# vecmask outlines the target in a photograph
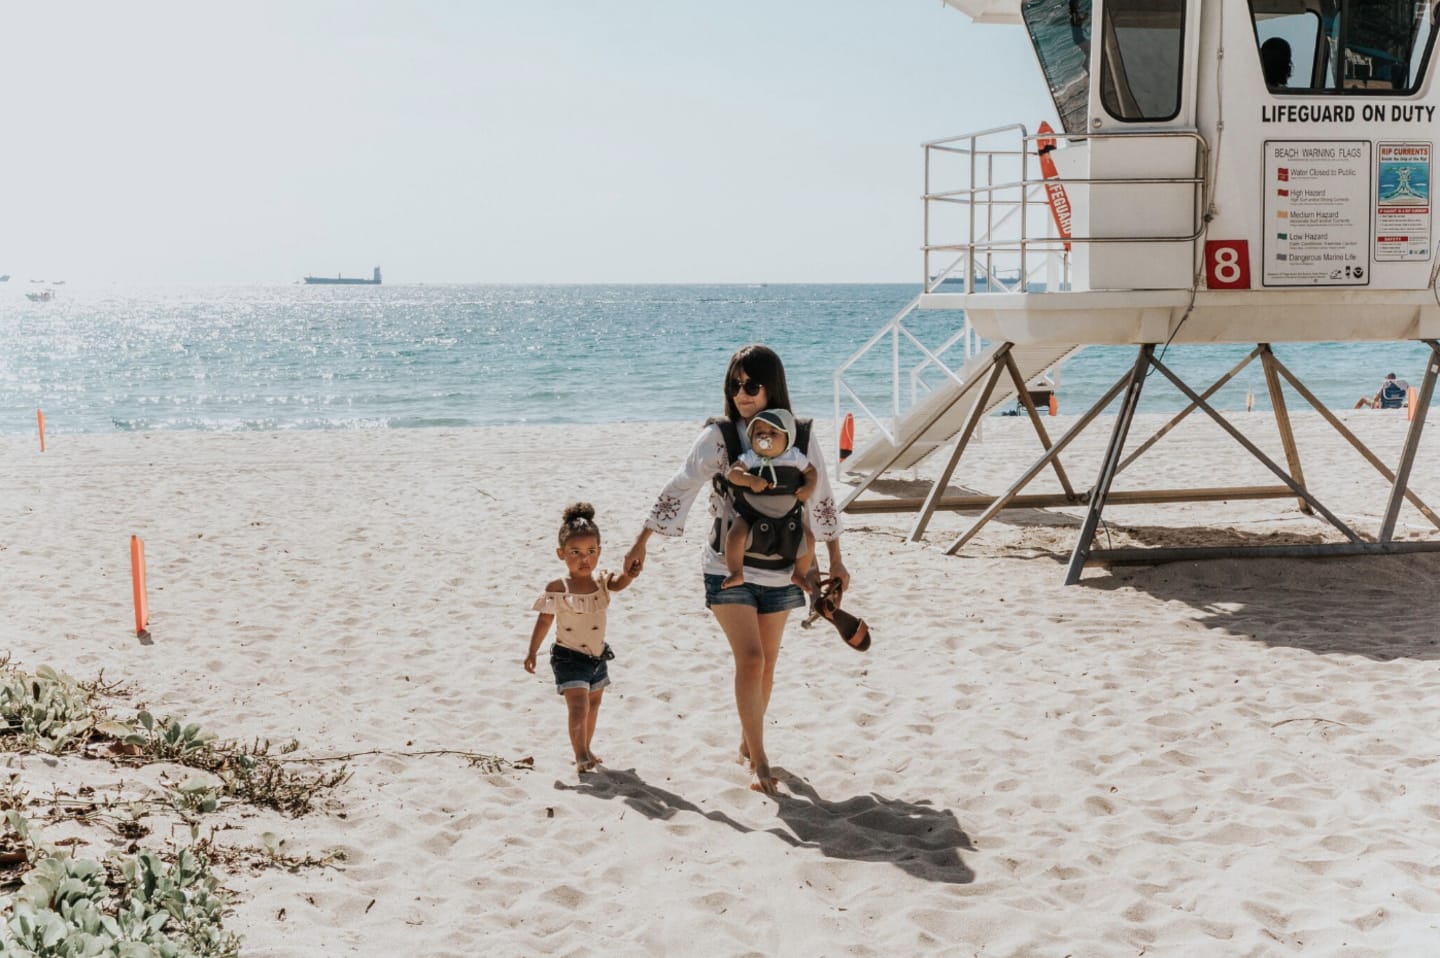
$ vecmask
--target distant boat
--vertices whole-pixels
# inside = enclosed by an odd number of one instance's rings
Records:
[[[0,282],[8,282],[10,278],[10,274],[0,275]]]
[[[47,289],[40,292],[26,292],[26,298],[33,302],[47,302],[54,299],[54,291]]]
[[[53,281],[52,285],[65,285],[66,281],[64,280],[56,280],[58,281]]]
[[[354,278],[346,278],[338,274],[335,278],[311,276],[304,277],[304,283],[309,284],[334,285],[378,285],[382,284],[381,269],[377,266],[374,270],[372,279]]]

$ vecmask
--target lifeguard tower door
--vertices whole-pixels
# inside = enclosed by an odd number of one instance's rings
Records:
[[[1076,247],[1076,287],[1098,290],[1190,288],[1196,269],[1195,245],[1203,212],[1204,190],[1177,181],[1204,176],[1202,142],[1195,134],[1201,3],[1190,0],[1096,0],[1091,36],[1091,69],[1089,93],[1089,186],[1076,206],[1082,218],[1076,233],[1100,240]],[[1114,186],[1094,181],[1123,180]]]

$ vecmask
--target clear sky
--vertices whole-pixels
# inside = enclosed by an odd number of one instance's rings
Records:
[[[525,0],[190,3],[6,4],[0,82],[7,94],[7,127],[0,159],[0,274],[76,282],[292,282],[307,273],[362,275],[381,264],[388,282],[847,282],[920,280],[922,141],[1005,123],[1053,120],[1053,111],[1021,28],[977,26],[938,0]]]

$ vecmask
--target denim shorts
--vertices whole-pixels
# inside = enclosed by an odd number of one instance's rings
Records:
[[[735,604],[754,607],[760,615],[782,612],[804,607],[807,603],[802,589],[792,583],[781,586],[765,586],[747,582],[741,585],[725,589],[720,588],[725,576],[707,573],[704,578],[707,609],[719,605]]]
[[[563,695],[567,689],[585,689],[591,693],[610,685],[606,658],[598,658],[554,643],[551,650],[551,666],[555,677],[558,693]],[[604,651],[613,657],[607,644]]]

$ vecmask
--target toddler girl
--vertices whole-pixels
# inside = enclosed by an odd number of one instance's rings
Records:
[[[558,693],[564,696],[568,711],[568,727],[578,773],[591,771],[602,762],[590,749],[604,688],[610,683],[607,664],[614,656],[605,639],[606,614],[610,592],[624,589],[634,578],[627,573],[595,572],[601,552],[600,532],[594,521],[595,510],[589,503],[578,502],[565,509],[558,537],[557,555],[566,565],[569,576],[552,581],[532,607],[538,614],[523,667],[528,673],[535,673],[537,652],[553,621],[560,620],[550,658]]]

